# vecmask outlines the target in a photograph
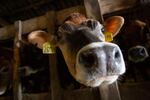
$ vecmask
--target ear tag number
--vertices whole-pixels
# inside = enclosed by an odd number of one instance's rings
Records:
[[[56,50],[55,46],[51,44],[48,42],[47,42],[43,44],[43,54],[52,54],[56,52]]]
[[[105,39],[107,42],[111,42],[113,40],[113,36],[111,32],[105,32],[104,35],[105,35]]]

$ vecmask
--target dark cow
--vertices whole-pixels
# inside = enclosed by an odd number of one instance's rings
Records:
[[[150,77],[150,73],[149,75],[145,74],[150,70],[148,65],[149,65],[150,42],[150,31],[148,25],[146,23],[139,20],[132,20],[130,21],[125,21],[128,23],[125,23],[117,38],[114,40],[117,42],[120,47],[122,51],[126,62],[127,62],[128,68],[127,72],[128,74],[128,70],[130,74],[134,74],[134,77],[136,81],[135,75],[135,69],[137,70],[144,75],[144,78],[146,78]]]
[[[139,62],[143,61],[149,56],[148,53],[147,49],[149,48],[148,39],[149,38],[150,38],[149,34],[149,30],[146,24],[146,23],[143,22],[139,20],[132,20],[134,21],[130,21],[125,24],[121,31],[121,33],[118,41],[117,41],[120,45],[122,49],[126,52],[127,55],[128,53],[128,57],[127,58],[131,61],[136,63]]]
[[[42,55],[41,49],[38,48],[34,46],[29,44],[29,43],[23,41],[21,46],[20,53],[20,58],[21,64],[19,68],[19,73],[21,81],[23,92],[31,93],[40,92],[44,92],[48,91],[49,83],[49,69],[48,56],[43,54]],[[12,57],[13,59],[13,50],[11,47],[7,47],[4,46],[0,47],[0,95],[6,95],[10,93],[12,89],[12,75],[14,59],[13,61]]]
[[[50,42],[54,44],[59,47],[62,52],[63,56],[68,67],[69,71],[74,78],[79,82],[87,86],[94,87],[98,86],[103,83],[106,84],[110,84],[117,80],[119,76],[123,74],[125,71],[125,66],[123,57],[120,49],[116,44],[105,42],[104,29],[103,31],[104,28],[106,32],[113,33],[111,34],[116,35],[122,26],[124,22],[123,18],[119,16],[115,16],[110,18],[105,21],[105,25],[100,24],[97,20],[89,19],[78,13],[73,13],[65,20],[64,24],[61,25],[56,33],[57,34],[50,34],[50,37],[47,33],[43,31],[35,31],[29,34],[28,37],[29,42],[30,42],[34,44],[38,47],[42,49],[42,45],[46,42]]]
[[[0,53],[1,51],[0,56],[0,95],[4,94],[10,86],[12,77],[11,78],[12,71],[11,73],[12,69],[12,63],[13,65],[12,56],[12,51],[7,49],[1,48],[0,49]]]

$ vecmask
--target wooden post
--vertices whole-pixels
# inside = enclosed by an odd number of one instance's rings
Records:
[[[108,85],[103,86],[103,85],[99,87],[100,92],[101,96],[101,99],[104,100],[121,100],[120,93],[119,91],[117,82],[116,82],[112,84],[107,86]]]
[[[100,2],[100,0],[84,0],[85,10],[86,8],[86,13],[88,18],[92,18],[98,20],[102,23],[104,22],[103,16],[102,16],[101,12],[101,8],[99,4]]]
[[[49,57],[50,71],[50,81],[51,95],[52,100],[61,100],[61,92],[62,94],[61,90],[59,78],[58,76],[57,63],[56,53],[52,53],[54,54],[50,54]],[[46,15],[47,19],[47,29],[49,34],[55,34],[55,26],[56,20],[55,16],[56,18],[55,14],[56,15],[55,11],[50,11],[49,13],[48,11]]]
[[[22,23],[20,21],[16,21],[18,22],[15,22],[16,32],[14,42],[14,58],[13,73],[13,100],[22,100],[21,86],[19,74],[20,59],[19,49],[20,47],[20,42],[19,42],[21,38],[21,31],[20,31],[18,26],[20,26],[18,25]]]

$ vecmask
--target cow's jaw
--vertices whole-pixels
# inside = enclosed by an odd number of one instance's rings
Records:
[[[76,63],[76,73],[75,77],[77,81],[87,86],[94,87],[96,87],[102,84],[102,83],[106,84],[110,84],[117,80],[119,76],[125,72],[125,65],[122,54],[118,46],[114,44],[110,43],[102,42],[96,42],[87,45],[80,49],[78,53],[77,52]],[[87,51],[89,49],[94,49],[96,48],[100,48],[99,52],[98,59],[97,65],[90,68],[85,66],[84,64],[79,61],[81,52]],[[113,59],[113,58],[108,60],[108,56],[106,56],[110,54],[110,58],[112,53],[113,55],[113,50],[114,48],[118,50],[117,51],[119,54],[119,59]],[[109,47],[110,45],[110,49]]]

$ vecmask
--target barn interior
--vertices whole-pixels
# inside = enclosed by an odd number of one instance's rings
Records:
[[[129,47],[132,43],[135,46],[139,45],[146,46],[147,54],[150,54],[150,12],[149,14],[150,6],[150,0],[114,0],[116,1],[108,0],[94,0],[96,1],[88,0],[12,0],[0,0],[0,92],[3,88],[5,91],[0,93],[0,100],[20,100],[84,100],[82,99],[90,100],[150,100],[149,90],[150,92],[150,58],[148,57],[144,58],[144,60],[137,62],[133,61],[129,59]],[[68,15],[74,12],[79,12],[86,15],[87,17],[97,19],[102,23],[106,19],[112,16],[122,16],[125,20],[124,26],[120,31],[118,35],[114,38],[112,42],[118,44],[122,50],[125,61],[126,69],[127,69],[124,75],[120,76],[117,82],[117,87],[109,87],[112,89],[108,98],[103,98],[99,87],[93,88],[87,87],[80,84],[71,76],[67,68],[67,66],[64,60],[61,52],[59,48],[56,48],[56,53],[48,55],[49,54],[43,54],[41,49],[39,49],[34,45],[28,43],[27,39],[27,35],[31,32],[35,30],[42,30],[55,33],[59,27],[63,22]],[[135,19],[139,26],[137,27],[131,24]],[[87,3],[90,2],[93,7],[92,11]],[[19,23],[23,24],[20,31]],[[19,33],[21,30],[21,36]],[[137,53],[134,55],[138,55]]]

